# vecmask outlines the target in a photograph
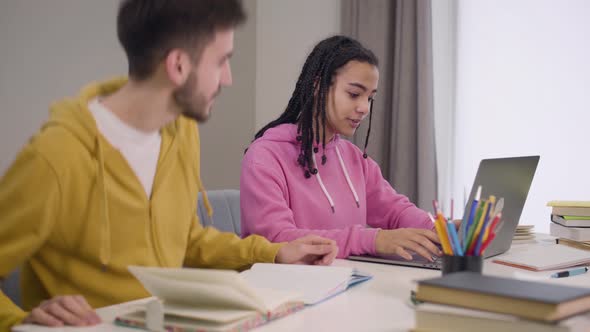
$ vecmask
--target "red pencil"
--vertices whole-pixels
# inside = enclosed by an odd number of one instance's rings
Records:
[[[502,214],[501,212],[497,214],[496,215],[487,229],[488,234],[488,238],[490,233],[494,232],[502,216]]]
[[[492,232],[488,237],[488,238],[485,242],[481,247],[479,255],[481,256],[484,252],[485,250],[493,240],[495,238],[496,234],[497,233]]]

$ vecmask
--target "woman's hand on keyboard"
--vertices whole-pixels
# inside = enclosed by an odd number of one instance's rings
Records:
[[[435,232],[426,229],[404,228],[391,230],[379,230],[376,237],[376,250],[379,255],[398,255],[408,260],[412,260],[412,255],[407,251],[409,250],[417,253],[425,258],[429,261],[433,261],[432,256],[441,256],[442,253],[435,243],[439,243],[439,239]]]

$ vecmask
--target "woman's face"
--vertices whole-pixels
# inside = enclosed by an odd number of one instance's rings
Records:
[[[377,91],[379,76],[378,68],[373,65],[364,62],[350,61],[338,70],[333,82],[329,90],[326,102],[326,139],[331,139],[335,133],[349,137],[353,136],[356,130],[360,125],[363,119],[369,114],[370,104]]]

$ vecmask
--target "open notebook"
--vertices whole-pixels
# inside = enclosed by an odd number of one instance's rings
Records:
[[[130,271],[136,276],[147,290],[158,299],[130,313],[119,316],[115,322],[120,325],[162,330],[189,331],[245,331],[302,309],[306,305],[315,304],[347,289],[349,285],[369,279],[367,275],[357,276],[351,267],[336,267],[269,264],[255,264],[252,269],[239,273],[227,270],[175,268],[129,267]]]
[[[368,280],[372,277],[349,267],[323,266],[299,265],[259,263],[253,265],[251,269],[240,273],[250,285],[259,288],[267,287],[272,289],[289,290],[295,291],[302,295],[303,302],[307,305],[311,305],[316,304],[342,292],[352,286],[361,282]]]

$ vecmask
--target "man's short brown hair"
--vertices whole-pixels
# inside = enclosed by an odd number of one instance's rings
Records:
[[[129,76],[136,80],[143,80],[149,78],[154,72],[157,66],[172,49],[178,48],[190,51],[197,59],[203,48],[212,38],[216,30],[221,29],[232,28],[244,22],[246,17],[240,0],[123,0],[120,5],[117,20],[117,28],[118,38],[128,58]]]

